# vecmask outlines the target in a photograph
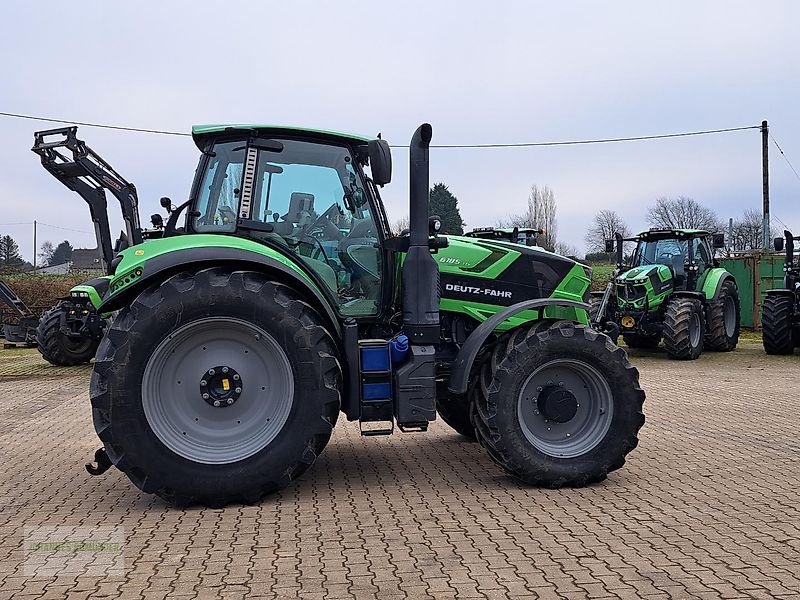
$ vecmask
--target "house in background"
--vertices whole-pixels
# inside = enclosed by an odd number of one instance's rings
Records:
[[[74,249],[71,256],[71,260],[69,272],[93,272],[104,273],[104,267],[102,259],[102,254],[100,250],[96,248],[94,249]]]

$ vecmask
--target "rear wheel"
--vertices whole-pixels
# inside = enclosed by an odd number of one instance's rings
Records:
[[[705,322],[702,305],[699,300],[683,297],[672,298],[666,309],[663,330],[663,339],[667,353],[670,358],[681,360],[695,360],[701,355],[704,345]]]
[[[763,307],[762,320],[762,341],[766,353],[778,355],[792,353],[796,342],[793,338],[793,328],[792,315],[794,307],[794,297],[789,294],[771,294],[766,296]]]
[[[43,358],[50,363],[57,366],[71,366],[89,363],[94,356],[100,343],[100,339],[89,337],[70,337],[61,332],[61,324],[62,318],[69,309],[64,303],[60,302],[53,307],[44,312],[39,321],[36,331],[37,347]]]
[[[658,347],[662,336],[658,334],[653,335],[641,334],[628,334],[623,336],[623,340],[628,347],[636,349],[654,349]]]
[[[473,397],[473,418],[478,439],[497,463],[513,476],[527,483],[555,488],[584,485],[605,479],[609,473],[623,466],[626,456],[638,443],[637,434],[644,422],[642,407],[645,396],[638,383],[638,372],[628,361],[625,351],[614,345],[608,337],[585,326],[562,323],[518,340],[493,371],[487,394],[479,390]]]
[[[738,289],[733,281],[728,280],[723,283],[718,299],[708,303],[707,312],[707,329],[705,337],[705,345],[708,350],[726,352],[735,349],[737,345],[740,331],[740,303]]]
[[[200,503],[216,507],[236,501],[253,502],[266,493],[282,488],[301,475],[313,462],[328,442],[339,412],[341,371],[335,344],[317,312],[288,287],[259,273],[215,268],[179,274],[141,293],[129,307],[120,312],[99,348],[91,383],[91,395],[95,428],[111,461],[141,490],[180,504]]]

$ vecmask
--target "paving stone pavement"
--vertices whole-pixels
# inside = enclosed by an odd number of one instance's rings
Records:
[[[626,467],[598,486],[557,491],[529,488],[506,477],[475,444],[467,443],[438,421],[427,434],[398,434],[384,438],[360,438],[357,425],[340,421],[329,446],[311,471],[293,486],[255,506],[234,506],[223,509],[176,509],[138,491],[115,469],[100,477],[89,477],[83,467],[99,444],[92,428],[87,392],[89,368],[60,369],[43,365],[35,354],[0,356],[0,600],[44,598],[376,598],[800,598],[800,448],[797,386],[800,381],[800,357],[768,357],[752,342],[729,354],[707,354],[693,363],[672,362],[661,355],[631,352],[648,395],[640,446],[630,456]],[[122,532],[122,570],[102,577],[60,572],[45,574],[31,563],[30,528],[42,527],[113,528]]]

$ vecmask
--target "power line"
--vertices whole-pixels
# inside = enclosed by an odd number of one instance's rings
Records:
[[[48,227],[60,230],[80,233],[89,235],[92,233],[87,231],[74,229],[58,226],[52,225],[38,220],[38,225],[42,225]]]
[[[85,122],[44,117],[6,112],[0,112],[0,116],[14,118],[48,122],[71,125],[77,125],[98,128],[124,131],[156,134],[182,136],[190,136],[191,134],[183,132],[131,127],[96,123]]]
[[[770,131],[769,135],[777,149],[778,149],[781,155],[784,159],[799,181],[800,179],[800,175],[794,167],[788,157],[783,150],[774,137]]]
[[[694,131],[640,136],[559,141],[539,142],[501,143],[467,144],[433,144],[430,148],[447,149],[477,149],[539,147],[579,145],[641,141],[705,135],[733,132],[754,129],[761,129],[760,125]],[[0,112],[0,116],[23,119],[75,125],[124,131],[181,136],[190,136],[190,134],[182,132],[85,122],[6,112]],[[394,148],[408,148],[408,145],[393,145]]]
[[[454,148],[471,149],[494,148],[533,147],[597,144],[606,143],[640,141],[705,135],[756,129],[760,129],[760,126],[748,126],[687,132],[641,136],[579,140],[540,142],[506,143],[478,144],[451,144],[431,145],[431,148]]]

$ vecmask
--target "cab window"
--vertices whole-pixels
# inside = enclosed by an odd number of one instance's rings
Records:
[[[281,140],[282,150],[260,149],[257,162],[250,219],[272,224],[272,232],[252,232],[250,236],[284,245],[299,255],[317,274],[338,298],[340,311],[349,316],[377,314],[379,302],[382,266],[375,220],[370,208],[362,179],[354,165],[352,155],[346,147],[291,140]]]
[[[221,232],[234,232],[236,228],[236,219],[242,182],[243,166],[245,155],[245,146],[242,141],[216,144],[213,151],[213,155],[209,160],[198,191],[198,197],[195,209],[200,215],[193,217],[192,228],[198,233]]]

